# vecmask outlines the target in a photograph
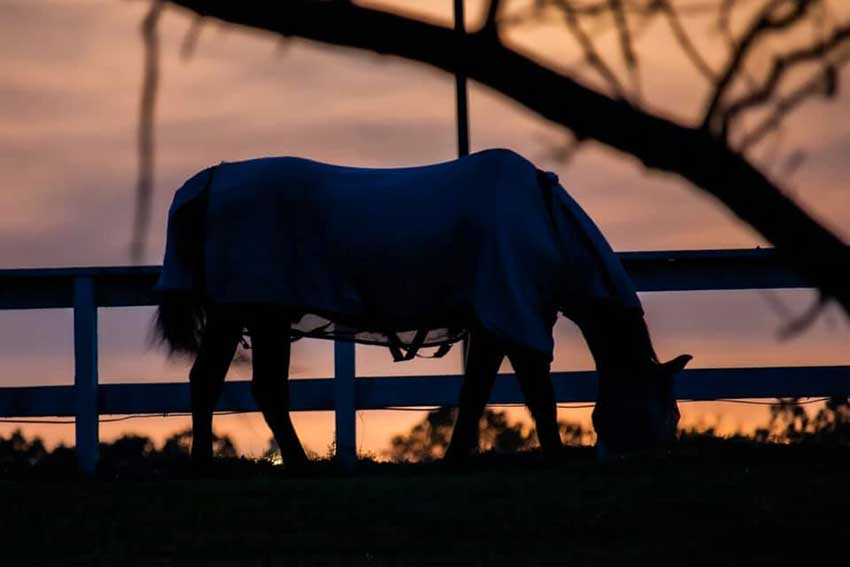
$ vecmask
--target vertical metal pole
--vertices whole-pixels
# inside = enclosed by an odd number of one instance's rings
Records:
[[[83,474],[90,476],[94,474],[98,458],[98,444],[99,440],[97,396],[98,380],[98,366],[97,307],[95,299],[95,284],[92,277],[79,277],[74,280],[74,332],[75,378],[74,382],[76,418],[75,422],[76,452],[79,466]]]
[[[457,125],[458,157],[462,157],[469,154],[469,130],[468,107],[467,82],[465,73],[460,71],[455,73],[456,83],[456,111]],[[466,35],[464,17],[464,0],[454,0],[454,28],[459,38],[458,43],[462,48],[464,44],[463,39]],[[465,58],[465,53],[458,53],[458,60]]]
[[[335,341],[334,346],[334,361],[335,373],[334,377],[335,393],[335,421],[336,443],[336,460],[344,470],[350,470],[356,461],[356,417],[355,394],[355,346],[353,342]]]
[[[469,127],[467,82],[465,73],[459,71],[455,73],[456,85],[456,123],[458,150],[458,157],[463,157],[469,154]],[[463,40],[466,34],[464,15],[464,0],[454,0],[454,29],[458,37],[458,43],[462,48],[464,44]],[[466,337],[462,342],[462,369],[465,373],[467,355],[469,343]],[[457,55],[459,59],[465,58],[466,54],[460,50]]]

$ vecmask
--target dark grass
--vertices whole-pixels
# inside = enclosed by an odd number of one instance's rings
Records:
[[[504,456],[483,455],[464,467],[451,469],[437,463],[404,465],[360,462],[353,474],[341,474],[331,462],[319,462],[311,473],[295,475],[264,463],[236,459],[220,461],[200,479],[185,460],[104,464],[95,480],[72,478],[66,463],[55,463],[0,482],[1,564],[92,565],[596,565],[644,561],[684,564],[811,564],[836,552],[838,564],[844,561],[850,528],[850,450],[826,447],[761,445],[750,442],[697,438],[682,444],[668,458],[638,458],[625,462],[598,464],[589,449],[569,449],[564,464],[546,465],[536,453]]]

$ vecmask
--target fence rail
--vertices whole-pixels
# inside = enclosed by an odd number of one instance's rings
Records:
[[[76,442],[79,462],[83,472],[93,473],[97,460],[99,414],[155,414],[189,411],[188,383],[152,383],[98,384],[97,311],[100,307],[148,306],[157,304],[152,288],[159,274],[159,266],[0,270],[0,309],[74,308],[75,385],[0,388],[0,417],[75,416]],[[346,466],[356,458],[355,439],[356,411],[392,407],[409,407],[456,404],[462,378],[458,375],[355,378],[354,344],[336,342],[334,378],[290,381],[293,411],[335,410],[337,458]],[[776,252],[771,249],[620,253],[621,259],[640,291],[671,291],[803,288],[808,284],[784,266]],[[703,369],[685,371],[677,380],[676,394],[679,399],[705,400],[729,398],[759,398],[850,395],[850,366],[787,367]],[[593,402],[596,396],[596,381],[594,372],[562,372],[552,374],[558,402]],[[247,381],[227,382],[218,410],[256,411]],[[490,403],[520,403],[523,397],[511,375],[499,375]]]

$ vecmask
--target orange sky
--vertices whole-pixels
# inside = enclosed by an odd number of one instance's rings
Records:
[[[191,21],[184,12],[169,7],[163,17],[161,86],[157,109],[157,164],[153,219],[146,263],[160,263],[167,209],[173,192],[186,177],[209,164],[265,155],[299,155],[330,162],[368,166],[414,165],[449,159],[455,155],[453,78],[412,62],[240,30],[213,22],[204,24],[193,58],[180,59],[180,45]],[[135,133],[143,51],[138,28],[147,2],[5,0],[0,21],[0,211],[0,268],[127,264],[136,166]],[[564,132],[493,92],[472,83],[470,93],[472,150],[498,146],[514,148],[542,167],[554,171],[619,250],[746,247],[764,243],[709,198],[674,176],[646,171],[635,161],[588,142],[567,165],[550,159],[552,147],[565,141]],[[764,292],[707,292],[643,295],[648,317],[662,358],[691,351],[696,366],[847,364],[848,324],[834,308],[801,338],[779,344],[773,336],[783,319],[770,308]],[[850,200],[846,195],[850,171],[850,98],[842,90],[835,101],[807,103],[785,126],[779,156],[804,148],[808,158],[787,185],[801,202],[846,239],[850,238]],[[5,312],[0,312],[0,386],[72,383],[71,312]],[[101,381],[184,380],[187,367],[146,346],[149,308],[101,310]],[[669,43],[669,32],[661,25],[649,29],[637,46],[643,66],[644,101],[685,122],[694,121],[708,87]],[[506,37],[520,49],[567,67],[578,60],[576,48],[557,22],[512,30]],[[442,360],[395,364],[382,349],[358,348],[358,372],[363,375],[458,372],[457,352]],[[422,415],[413,413],[367,412],[359,422],[362,449],[379,452],[392,434],[405,430]],[[684,422],[719,421],[728,431],[763,421],[766,412],[724,404],[688,404],[683,407]],[[233,416],[216,420],[247,453],[259,454],[270,436],[257,416]],[[313,341],[295,344],[294,376],[330,376],[332,369],[331,344]],[[568,322],[559,323],[555,369],[589,368],[589,356]],[[308,446],[321,454],[333,438],[331,413],[297,415],[296,422]],[[154,419],[101,426],[104,439],[128,431],[142,431],[157,436],[186,424],[185,418]],[[397,6],[448,22],[450,0],[370,3]],[[717,67],[725,54],[708,21],[696,21],[693,33]],[[794,310],[803,310],[812,293],[806,291],[776,293]],[[72,427],[47,426],[33,430],[53,441],[71,438]],[[600,37],[606,54],[616,47],[611,36]],[[587,412],[571,410],[562,417],[587,420]],[[469,17],[472,22],[481,3],[470,2]],[[231,375],[247,377],[247,369],[238,368]],[[0,435],[10,432],[12,425],[0,425]]]

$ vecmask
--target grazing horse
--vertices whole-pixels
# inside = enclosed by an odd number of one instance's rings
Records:
[[[422,347],[437,347],[437,357],[468,334],[469,342],[458,416],[446,458],[461,461],[478,447],[478,425],[503,357],[510,359],[534,421],[544,454],[555,457],[561,448],[550,369],[553,348],[552,329],[559,311],[579,325],[595,360],[600,385],[593,417],[600,455],[657,447],[672,441],[679,416],[672,388],[673,376],[691,359],[687,354],[661,365],[655,355],[636,291],[621,264],[596,226],[558,182],[556,174],[542,171],[510,150],[493,149],[453,161],[420,167],[377,169],[342,167],[294,157],[266,158],[215,165],[196,174],[177,191],[170,209],[165,257],[157,290],[161,293],[156,328],[171,350],[196,355],[190,374],[193,432],[192,457],[201,462],[211,458],[212,413],[237,345],[247,332],[253,351],[252,391],[289,467],[308,461],[289,416],[288,377],[291,340],[307,336],[388,346],[395,360],[411,360]]]

